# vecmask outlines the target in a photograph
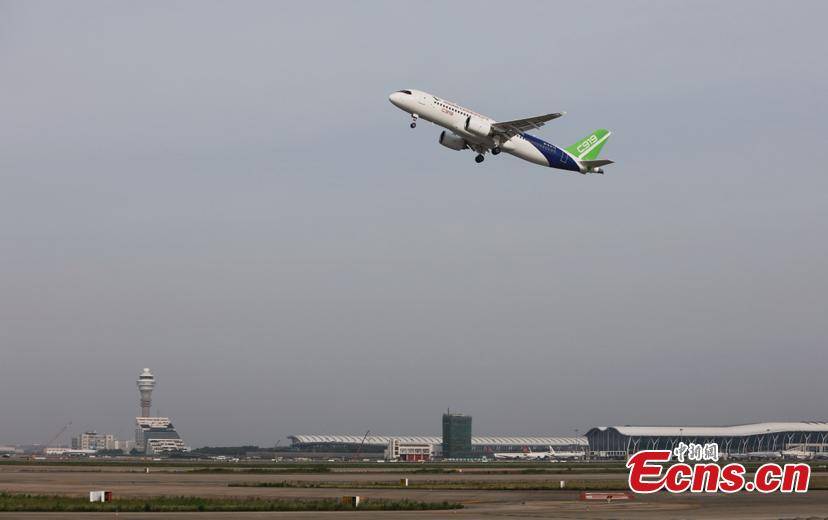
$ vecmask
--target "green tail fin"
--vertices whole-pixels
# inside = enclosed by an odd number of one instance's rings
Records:
[[[606,141],[611,134],[610,130],[604,129],[598,129],[574,144],[566,148],[566,151],[581,160],[593,160],[597,158]]]

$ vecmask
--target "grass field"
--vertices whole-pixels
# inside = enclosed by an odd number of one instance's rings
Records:
[[[103,503],[94,503],[83,497],[69,497],[59,496],[0,493],[0,512],[240,512],[263,511],[343,511],[354,510],[351,506],[342,504],[339,500],[322,498],[316,499],[215,498],[183,497],[125,498]],[[463,504],[446,502],[425,502],[421,501],[369,499],[360,503],[359,510],[407,511],[412,510],[438,510],[461,509]]]
[[[457,482],[441,481],[425,481],[409,482],[408,486],[403,486],[397,482],[385,481],[366,482],[362,481],[313,482],[303,481],[249,482],[233,482],[228,484],[229,487],[288,488],[296,488],[307,489],[311,488],[328,489],[409,489],[432,490],[450,490],[454,491],[467,490],[492,491],[555,491],[563,489],[569,491],[576,490],[580,491],[589,490],[627,490],[628,486],[625,478],[600,480],[565,480],[565,487],[561,489],[559,480],[541,481],[517,481],[501,482],[479,481],[461,481]]]
[[[207,460],[170,459],[152,460],[138,458],[124,459],[65,459],[50,458],[41,460],[15,459],[0,459],[0,466],[27,466],[36,467],[41,466],[74,468],[79,467],[116,467],[191,468],[195,469],[208,468],[284,468],[294,472],[314,472],[326,467],[323,471],[332,471],[362,469],[381,471],[427,473],[450,472],[460,470],[516,470],[533,468],[541,470],[562,471],[602,469],[615,469],[624,470],[624,462],[614,461],[558,463],[517,461],[513,462],[502,462],[492,461],[484,463],[480,462],[456,463],[433,462],[425,463],[391,463],[379,464],[375,462],[304,462],[253,460],[237,462],[219,462]]]
[[[140,459],[50,459],[40,460],[10,459],[0,460],[0,466],[29,466],[35,468],[40,466],[73,468],[82,467],[93,468],[100,467],[149,468],[185,470],[201,470],[205,472],[229,472],[235,470],[243,470],[248,471],[256,469],[269,470],[270,472],[303,473],[346,472],[354,470],[368,470],[380,472],[409,473],[451,473],[461,470],[492,474],[519,472],[524,473],[564,474],[572,472],[585,473],[595,472],[606,473],[627,473],[624,462],[616,461],[569,462],[559,463],[514,461],[500,461],[460,463],[390,463],[382,464],[363,462],[297,462],[260,460],[218,463],[206,460],[166,459],[160,461]],[[828,461],[796,461],[809,464],[814,472],[828,472]],[[742,461],[748,471],[753,471],[765,462]]]
[[[295,474],[318,473],[328,473],[332,471],[330,467],[321,465],[319,466],[303,466],[298,468],[288,467],[207,467],[189,469],[188,473],[227,473],[231,474],[236,473],[261,474],[277,474],[286,473]]]
[[[440,480],[410,481],[407,486],[395,481],[290,481],[256,482],[229,482],[227,487],[322,489],[406,489],[439,490],[518,491],[586,491],[629,490],[627,479],[619,475],[619,478],[586,480],[582,479],[559,479],[524,481],[517,480],[507,481],[477,481],[473,480],[453,481]],[[828,490],[828,477],[818,476],[810,478],[809,490]],[[561,488],[561,480],[565,482]]]

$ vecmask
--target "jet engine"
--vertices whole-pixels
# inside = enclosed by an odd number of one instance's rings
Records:
[[[483,137],[491,136],[492,130],[489,122],[473,116],[468,116],[465,122],[464,129],[471,133]]]
[[[465,149],[467,145],[466,141],[462,137],[457,135],[452,132],[448,132],[444,130],[441,133],[439,137],[438,142],[442,145],[453,150],[457,150],[457,151]]]

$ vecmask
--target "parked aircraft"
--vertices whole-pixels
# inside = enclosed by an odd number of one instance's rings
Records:
[[[548,460],[553,461],[567,459],[584,458],[584,452],[570,452],[556,451],[549,445],[549,451],[543,452],[533,452],[528,448],[524,448],[523,452],[513,452],[493,453],[494,458],[500,460],[523,460],[527,461],[532,460]]]

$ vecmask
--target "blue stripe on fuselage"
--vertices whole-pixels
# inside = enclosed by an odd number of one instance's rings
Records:
[[[543,154],[547,161],[549,166],[555,168],[573,171],[580,171],[579,167],[566,152],[551,144],[529,134],[523,133],[521,136]]]

